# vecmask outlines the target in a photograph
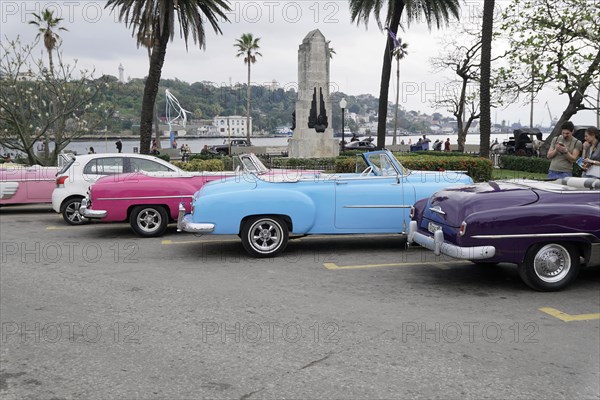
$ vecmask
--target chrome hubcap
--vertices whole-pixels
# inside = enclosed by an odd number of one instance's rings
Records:
[[[262,220],[256,222],[249,231],[250,241],[256,250],[262,253],[267,253],[277,249],[277,248],[281,242],[282,236],[282,229],[278,224],[271,220]]]
[[[138,215],[137,219],[139,228],[146,232],[151,232],[155,230],[160,226],[161,222],[161,216],[156,210],[152,209],[143,209]]]
[[[533,261],[535,273],[543,282],[552,283],[560,281],[566,277],[571,268],[572,262],[569,252],[563,246],[556,244],[549,244],[541,248],[537,253]]]

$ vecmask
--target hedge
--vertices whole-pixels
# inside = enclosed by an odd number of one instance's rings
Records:
[[[504,155],[500,157],[500,165],[505,169],[539,173],[547,173],[550,166],[550,160],[545,158]],[[574,163],[573,168],[573,176],[580,177],[582,173],[581,167]]]
[[[396,153],[395,155],[406,168],[414,170],[440,171],[453,170],[465,171],[476,181],[486,181],[492,179],[492,162],[488,159],[461,154],[449,156],[445,153],[434,154]],[[366,166],[361,157],[353,156],[338,156],[340,157],[316,158],[298,158],[280,157],[262,160],[269,168],[293,169],[302,169],[332,171],[339,173],[352,173],[363,170]],[[209,159],[194,158],[187,162],[172,162],[186,171],[213,171],[232,170],[233,166],[232,157],[225,156],[217,158]],[[357,163],[364,164],[357,167]]]
[[[177,161],[171,162],[178,167],[186,171],[190,171],[194,172],[199,171],[222,171],[226,170],[224,163],[221,159],[201,160],[203,159],[195,159],[187,162]],[[227,169],[231,171],[231,168]]]

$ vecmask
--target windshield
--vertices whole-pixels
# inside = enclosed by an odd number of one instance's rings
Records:
[[[267,172],[268,168],[253,154],[243,154],[234,158],[234,169],[240,169],[245,172],[260,174]]]
[[[72,158],[70,158],[59,170],[56,175],[56,176],[64,174],[71,166],[75,162],[76,158],[74,157]]]
[[[409,171],[401,165],[401,164],[391,153],[386,151],[387,152],[377,152],[365,153],[367,161],[372,168],[374,174],[378,176],[394,176],[399,174],[404,175],[408,174]]]

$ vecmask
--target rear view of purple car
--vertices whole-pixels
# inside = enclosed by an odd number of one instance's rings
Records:
[[[600,179],[566,178],[561,180],[546,182],[517,180],[509,181],[495,181],[445,189],[417,202],[413,208],[408,240],[434,251],[436,255],[442,254],[459,259],[470,260],[476,263],[496,263],[505,262],[517,264],[520,277],[531,288],[542,291],[554,291],[563,289],[576,278],[581,266],[600,266]]]

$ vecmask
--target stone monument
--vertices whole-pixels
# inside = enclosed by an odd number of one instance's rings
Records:
[[[329,67],[330,57],[330,52],[328,44],[322,33],[317,29],[308,33],[299,47],[298,56],[298,96],[294,116],[293,128],[294,133],[288,144],[288,153],[290,157],[306,158],[333,157],[339,154],[339,143],[333,136],[331,103],[329,91],[330,77]]]

